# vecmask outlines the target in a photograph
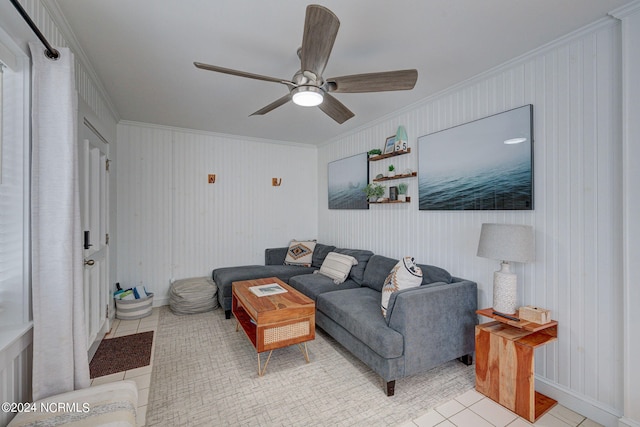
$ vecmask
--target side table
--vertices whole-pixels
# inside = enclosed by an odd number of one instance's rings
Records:
[[[493,319],[494,321],[476,326],[475,333],[476,367],[476,390],[532,423],[554,406],[558,402],[534,390],[534,349],[557,340],[557,320],[544,324],[538,324],[520,319],[514,320],[495,315],[492,307],[475,311],[479,315]]]

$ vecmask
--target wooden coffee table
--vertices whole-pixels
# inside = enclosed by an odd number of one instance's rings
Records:
[[[306,360],[309,364],[309,357],[306,342],[315,339],[315,302],[309,298],[275,277],[234,282],[232,282],[232,311],[237,321],[236,331],[242,328],[256,350],[258,359],[258,376],[263,376],[265,372],[273,350],[297,344]],[[258,297],[249,288],[254,286],[265,285],[277,283],[288,292],[278,294]],[[262,368],[260,353],[270,351]]]

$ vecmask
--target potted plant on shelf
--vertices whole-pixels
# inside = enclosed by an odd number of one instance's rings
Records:
[[[398,201],[406,202],[406,195],[408,188],[408,184],[403,182],[398,184]]]
[[[371,157],[372,157],[383,154],[381,153],[383,152],[379,149],[372,149],[368,151],[368,156]]]
[[[369,183],[363,190],[367,197],[370,202],[375,202],[384,195],[385,189],[386,187],[380,184],[376,183]]]
[[[388,176],[390,177],[394,177],[395,175],[395,168],[392,164],[388,166],[388,172],[389,170]]]

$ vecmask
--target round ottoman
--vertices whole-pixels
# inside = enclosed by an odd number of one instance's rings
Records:
[[[217,288],[212,279],[205,277],[199,278],[192,278],[177,280],[171,284],[169,291],[169,301],[170,309],[176,314],[189,314],[200,313],[215,309],[218,305],[216,296],[217,292]]]

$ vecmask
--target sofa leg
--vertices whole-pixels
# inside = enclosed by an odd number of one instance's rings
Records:
[[[232,311],[230,310],[225,310],[225,318],[230,320],[231,316]]]
[[[393,396],[395,392],[395,380],[390,381],[386,382],[386,392],[387,396]]]
[[[473,356],[472,354],[468,354],[458,358],[459,361],[463,363],[467,366],[469,366],[473,364]]]

